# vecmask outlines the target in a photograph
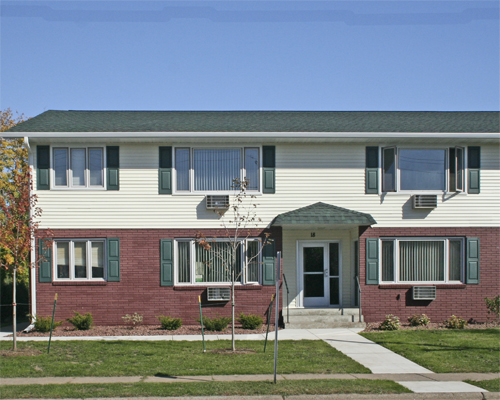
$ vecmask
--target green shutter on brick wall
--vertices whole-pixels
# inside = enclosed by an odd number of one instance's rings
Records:
[[[468,149],[468,193],[473,194],[479,194],[480,192],[480,146],[469,146]]]
[[[367,238],[365,252],[366,250],[366,285],[375,285],[379,283],[379,240],[376,238]]]
[[[173,239],[161,239],[160,242],[160,286],[173,286],[174,282],[173,265]]]
[[[158,184],[159,194],[172,194],[172,146],[160,146],[159,149],[159,167]]]
[[[365,175],[365,194],[378,194],[379,190],[378,186],[379,178],[378,180],[379,168],[379,148],[375,146],[367,146],[366,149]]]
[[[39,247],[38,252],[40,257],[39,276],[39,282],[44,283],[48,282],[52,282],[52,245],[48,246],[48,242],[43,239],[39,239]]]
[[[262,257],[263,263],[263,278],[262,285],[275,285],[276,260],[275,241],[268,241],[263,248],[262,253],[263,259]]]
[[[107,158],[107,190],[119,190],[119,146],[106,146]]]
[[[46,145],[47,146],[37,146],[37,190],[50,190],[50,146]]]
[[[276,190],[275,183],[275,146],[263,146],[263,193],[268,194],[274,194]]]
[[[107,281],[112,282],[120,282],[120,238],[107,238]]]
[[[467,248],[466,261],[467,259],[466,268],[466,284],[479,284],[479,263],[480,255],[479,238],[467,238]]]

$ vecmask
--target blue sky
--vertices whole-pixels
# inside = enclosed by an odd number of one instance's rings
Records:
[[[495,1],[200,1],[9,1],[1,0],[1,108],[11,108],[32,117],[48,109],[75,110],[428,110],[452,111],[500,109],[500,82],[499,3]]]

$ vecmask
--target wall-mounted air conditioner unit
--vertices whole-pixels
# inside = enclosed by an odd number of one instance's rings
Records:
[[[435,300],[436,298],[436,286],[414,286],[413,289],[413,300]]]
[[[423,208],[436,208],[437,206],[437,195],[413,195],[413,207],[414,209]]]
[[[229,301],[231,297],[231,295],[230,288],[226,287],[208,287],[207,290],[207,300],[210,301]]]
[[[219,209],[228,209],[229,207],[229,195],[207,195],[206,198],[206,208],[214,210]]]

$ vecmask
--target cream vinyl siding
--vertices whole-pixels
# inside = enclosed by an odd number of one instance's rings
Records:
[[[277,144],[276,149],[276,194],[259,195],[256,200],[258,216],[262,219],[261,227],[269,225],[276,215],[321,201],[330,204],[370,214],[375,218],[378,227],[412,226],[416,227],[491,226],[500,226],[500,185],[499,146],[481,145],[481,193],[477,195],[459,194],[438,195],[438,207],[432,210],[412,210],[410,194],[365,195],[365,146],[357,144],[299,144]],[[204,195],[158,195],[158,170],[159,144],[122,144],[120,146],[120,191],[66,189],[35,191],[39,199],[38,204],[42,209],[41,227],[54,229],[69,228],[134,228],[182,228],[187,229],[220,228],[220,222],[212,211],[206,210]]]

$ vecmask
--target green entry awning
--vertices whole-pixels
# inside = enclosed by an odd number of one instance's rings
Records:
[[[293,225],[369,225],[376,224],[374,218],[369,214],[359,212],[328,204],[320,202],[285,213],[278,215],[274,220],[272,226]]]

